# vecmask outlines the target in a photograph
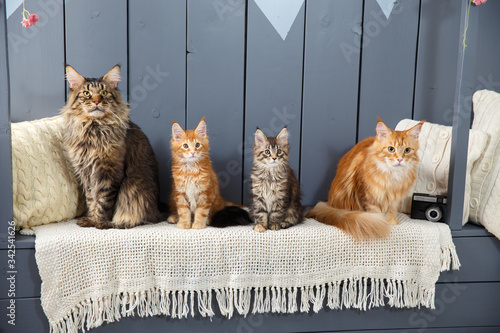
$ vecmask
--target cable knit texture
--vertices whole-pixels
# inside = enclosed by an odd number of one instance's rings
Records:
[[[12,142],[13,205],[13,212],[16,228],[21,230],[21,234],[33,234],[31,227],[48,223],[71,219],[81,214],[84,207],[77,182],[65,153],[62,143],[62,118],[58,116],[34,121],[15,123],[11,124]]]
[[[492,91],[484,90],[479,90],[473,96],[474,118],[472,126],[473,129],[485,131],[489,136],[489,139],[486,148],[472,169],[472,173],[470,209],[470,215],[471,221],[482,225],[499,239],[500,237],[500,128],[500,94]]]
[[[420,162],[417,173],[417,180],[413,188],[403,202],[402,212],[410,213],[411,209],[412,193],[425,193],[433,195],[447,195],[448,189],[448,184],[450,160],[452,128],[450,126],[446,126],[430,123],[424,123],[419,138],[420,147],[418,153]],[[476,130],[471,130],[469,136],[469,143],[466,180],[465,188],[464,207],[462,224],[466,224],[469,219],[469,202],[471,194],[471,171],[479,157],[484,150],[488,140],[488,135],[482,131]],[[405,130],[414,126],[419,122],[409,119],[404,119],[396,126],[396,130]]]

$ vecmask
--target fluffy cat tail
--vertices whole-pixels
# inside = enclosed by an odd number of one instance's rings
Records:
[[[307,215],[308,218],[313,218],[324,224],[331,225],[336,227],[353,236],[357,241],[370,239],[383,238],[388,237],[390,233],[389,226],[385,215],[381,213],[371,213],[359,211],[350,211],[342,209],[338,209],[331,206],[325,202],[319,202]]]
[[[223,228],[231,226],[235,226],[248,225],[253,223],[250,217],[248,212],[242,208],[237,206],[227,206],[221,210],[217,211],[212,217],[210,222],[210,226],[219,228]]]

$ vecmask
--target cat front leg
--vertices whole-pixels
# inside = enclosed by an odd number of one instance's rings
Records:
[[[191,227],[191,213],[188,202],[184,195],[182,194],[178,194],[176,198],[177,214],[178,218],[177,227],[183,229],[190,229]]]
[[[209,208],[200,208],[200,207],[196,209],[194,217],[194,222],[192,228],[195,229],[202,229],[206,228],[209,214]]]
[[[286,215],[283,220],[280,224],[281,228],[284,229],[288,228],[297,224],[302,221],[301,220],[302,218],[301,214],[302,214],[300,210],[291,207],[287,209],[287,211]]]
[[[87,215],[78,219],[76,224],[82,227],[94,227],[98,229],[107,229],[113,227],[110,221],[115,202],[115,199],[117,191],[111,186],[102,187],[94,186],[85,186],[86,201],[87,207]]]
[[[263,211],[255,213],[254,214],[254,221],[255,223],[254,230],[259,232],[263,232],[267,230],[268,226],[268,216],[267,212]]]
[[[280,230],[281,228],[281,223],[283,223],[285,219],[285,215],[280,211],[274,211],[269,214],[269,229],[274,230]]]

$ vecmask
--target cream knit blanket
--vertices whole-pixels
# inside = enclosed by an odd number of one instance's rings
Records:
[[[394,307],[434,307],[435,284],[441,271],[460,267],[449,228],[446,224],[412,220],[405,215],[400,215],[401,224],[391,227],[390,239],[368,241],[359,243],[336,228],[309,219],[302,224],[285,230],[260,233],[253,231],[251,225],[222,229],[184,230],[165,223],[143,226],[125,230],[97,230],[93,228],[80,228],[72,221],[35,227],[36,237],[36,258],[42,282],[41,301],[53,332],[76,332],[80,329],[86,330],[136,314],[140,316],[167,315],[178,319],[189,315],[214,316],[213,303],[224,316],[230,317],[236,312],[240,314],[272,312],[289,313],[313,310],[317,312],[326,304],[330,309],[353,308],[365,310],[387,304]]]

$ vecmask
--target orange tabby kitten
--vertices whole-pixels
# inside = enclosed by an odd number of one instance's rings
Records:
[[[252,223],[247,212],[233,203],[224,200],[220,194],[217,176],[212,167],[209,155],[209,142],[206,130],[205,118],[203,118],[198,125],[195,130],[188,130],[184,131],[180,125],[174,121],[172,127],[172,140],[171,138],[173,187],[170,200],[170,208],[171,214],[168,219],[168,223],[177,223],[177,228],[190,229],[201,229],[209,225],[217,227],[224,227],[232,225],[243,225]],[[192,214],[195,218],[192,224]]]
[[[398,224],[396,214],[402,200],[413,185],[416,178],[419,160],[417,153],[419,147],[418,138],[423,121],[407,131],[392,131],[377,117],[376,137],[366,138],[354,146],[339,162],[337,172],[329,190],[328,202],[319,202],[309,213],[307,217],[314,218],[323,223],[335,226],[352,235],[358,240],[385,237],[389,235],[389,224],[394,225]]]

